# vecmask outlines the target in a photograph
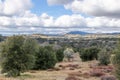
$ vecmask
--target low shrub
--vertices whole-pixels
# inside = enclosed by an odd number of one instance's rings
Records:
[[[56,56],[53,50],[52,51],[50,47],[41,47],[40,46],[39,51],[36,55],[36,59],[35,64],[33,69],[39,70],[40,69],[44,70],[49,69],[54,67],[57,61]]]
[[[92,47],[90,48],[83,49],[83,51],[81,51],[80,56],[82,60],[83,61],[87,61],[91,60],[98,59],[98,52],[101,50],[95,47]]]
[[[56,57],[58,62],[59,62],[63,61],[64,55],[63,51],[64,53],[64,49],[59,49],[57,50],[56,51]]]
[[[105,50],[104,50],[100,51],[100,53],[98,55],[98,59],[100,63],[100,65],[108,65],[110,62],[110,53]]]

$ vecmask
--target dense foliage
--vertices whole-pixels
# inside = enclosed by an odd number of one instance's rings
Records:
[[[27,70],[32,68],[34,64],[35,59],[34,56],[34,55],[37,50],[36,51],[37,47],[37,42],[34,40],[29,38],[25,38],[21,36],[13,36],[8,38],[3,42],[1,44],[1,61],[2,73],[7,73],[7,76],[19,76],[21,72],[25,72]]]
[[[113,63],[115,67],[115,72],[116,76],[118,79],[119,80],[120,80],[120,40],[117,47],[117,48],[115,52],[115,57],[114,55]]]
[[[98,52],[101,50],[95,47],[89,47],[91,48],[82,49],[81,54],[80,52],[80,56],[82,60],[83,61],[87,61],[95,59],[98,59]]]
[[[63,61],[64,55],[64,49],[60,49],[56,50],[56,57],[58,62],[59,62]]]
[[[53,68],[55,65],[57,61],[55,53],[50,46],[45,46],[47,47],[40,47],[38,53],[36,53],[36,59],[35,64],[33,69],[40,70],[45,70],[51,68]]]
[[[110,62],[110,55],[109,51],[108,51],[105,49],[103,49],[103,51],[102,49],[98,55],[98,59],[100,63],[100,65],[108,65]]]
[[[4,40],[4,38],[0,33],[0,42]]]

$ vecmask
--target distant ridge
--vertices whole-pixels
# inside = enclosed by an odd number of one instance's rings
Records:
[[[120,32],[115,32],[111,33],[105,33],[108,34],[115,35],[120,34]]]
[[[73,31],[66,33],[69,34],[78,34],[82,35],[91,34],[91,33],[80,31]]]

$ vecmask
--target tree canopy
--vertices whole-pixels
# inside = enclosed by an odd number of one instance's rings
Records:
[[[36,53],[37,49],[37,42],[34,40],[29,38],[25,38],[22,36],[11,36],[13,37],[8,37],[5,41],[1,43],[0,48],[1,46],[1,58],[2,62],[1,60],[2,73],[7,73],[7,76],[19,76],[21,72],[24,72],[29,69],[33,67],[35,61],[34,54]]]

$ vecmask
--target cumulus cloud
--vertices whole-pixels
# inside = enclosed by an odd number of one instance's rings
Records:
[[[120,0],[73,0],[70,4],[69,2],[65,4],[62,5],[64,5],[66,9],[70,9],[71,10],[75,13],[83,13],[94,16],[100,16],[115,17],[120,17],[119,13],[120,15],[120,7],[119,6]],[[58,1],[59,3],[59,0],[55,0]]]
[[[53,5],[61,4],[67,9],[69,9],[73,11],[73,13],[81,13],[94,16],[99,16],[99,17],[103,16],[115,18],[120,18],[120,14],[119,16],[120,12],[120,8],[119,6],[120,0],[47,0],[48,4]]]
[[[13,24],[12,20],[10,19],[12,18],[4,17],[0,17],[0,26],[8,26]]]
[[[6,33],[20,33],[18,32],[27,33],[43,33],[48,34],[46,33],[53,34],[59,34],[66,33],[70,31],[77,31],[96,32],[115,32],[120,30],[120,8],[119,6],[120,0],[47,0],[47,2],[51,5],[64,5],[65,8],[73,11],[73,14],[71,15],[62,15],[56,18],[53,17],[55,16],[51,16],[46,13],[44,13],[40,15],[39,16],[33,13],[29,10],[32,5],[31,0],[3,0],[5,1],[0,0],[0,33],[3,33],[3,31],[6,31]],[[89,15],[93,15],[91,16],[89,16],[81,15],[81,13]],[[117,17],[119,18],[116,18]]]
[[[29,11],[26,11],[24,15],[22,16],[17,17],[19,16],[11,18],[13,19],[15,24],[13,25],[18,26],[31,26],[29,27],[34,26],[41,26],[42,24],[42,22],[37,15],[33,14]]]
[[[85,27],[86,25],[86,23],[84,17],[83,17],[80,15],[76,15],[72,14],[74,15],[64,15],[57,18],[55,22],[55,26],[58,26],[61,27],[59,26],[64,27]]]
[[[42,22],[44,27],[47,27],[54,26],[54,21],[53,17],[48,15],[49,14],[43,13],[40,17],[40,18]]]
[[[8,16],[17,15],[23,13],[27,10],[31,8],[32,4],[31,0],[3,0],[5,1],[1,0],[0,1],[0,15],[4,15]]]
[[[78,30],[80,31],[95,32],[106,31],[107,32],[109,28],[109,31],[114,30],[112,31],[119,30],[120,28],[120,19],[115,19],[115,18],[113,19],[105,17],[84,17],[79,14],[67,15],[63,15],[57,18],[55,18],[51,16],[47,15],[49,14],[44,13],[39,16],[38,16],[34,14],[29,11],[26,11],[24,15],[18,17],[18,16],[11,17],[3,16],[5,17],[0,17],[0,30],[3,30],[9,32],[7,31],[14,33],[12,32],[17,33],[21,32],[24,33],[22,32],[31,33],[43,33],[48,34],[46,33],[53,34],[53,33],[56,34],[66,33],[70,31],[78,31]],[[116,29],[115,29],[113,28],[117,28],[117,30]]]
[[[53,5],[64,4],[70,3],[74,0],[47,0],[47,1],[49,5]]]
[[[112,18],[114,19],[103,17],[95,17],[93,18],[86,18],[86,22],[88,27],[92,27],[99,28],[97,27],[102,28],[102,27],[111,28],[111,27],[114,28],[112,27],[116,28],[119,27],[120,29],[120,19],[118,19]]]

